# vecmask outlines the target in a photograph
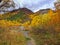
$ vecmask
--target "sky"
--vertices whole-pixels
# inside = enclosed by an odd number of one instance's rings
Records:
[[[54,10],[54,3],[56,0],[39,0],[38,1],[36,0],[35,1],[33,0],[33,1],[31,1],[30,4],[31,2],[34,2],[34,3],[32,3],[32,5],[31,6],[27,6],[28,9],[32,10],[33,12],[36,12],[39,11],[40,9],[47,9],[47,8],[50,8]],[[35,3],[37,3],[36,5]],[[34,4],[35,4],[35,5]]]
[[[54,6],[54,2],[57,0],[13,0],[16,4],[16,9],[20,8],[24,8],[24,7],[32,11],[32,12],[36,12],[40,10],[41,9],[47,9],[48,8],[55,9]]]
[[[30,10],[34,13],[42,9],[48,9],[46,8],[55,9],[54,6],[54,2],[56,2],[56,0],[13,0],[13,1],[15,4],[15,9],[14,7],[10,7],[4,10],[7,11],[5,10],[11,11],[21,8],[26,8]],[[6,13],[2,11],[1,13],[0,11],[0,14]]]

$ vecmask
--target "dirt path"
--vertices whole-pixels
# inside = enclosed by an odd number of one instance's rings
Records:
[[[27,45],[36,45],[34,39],[32,37],[31,40],[27,41]]]
[[[31,39],[27,41],[27,45],[36,45],[35,40],[29,35],[29,31],[24,31],[23,27],[20,28],[23,28],[19,31],[23,33],[25,37]]]

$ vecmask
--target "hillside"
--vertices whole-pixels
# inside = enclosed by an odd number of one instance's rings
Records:
[[[48,9],[44,9],[37,11],[39,12],[34,13],[31,11],[25,8],[20,9],[12,11],[13,12],[9,12],[4,14],[0,14],[0,45],[60,45],[60,3],[56,2],[55,4],[56,10]]]

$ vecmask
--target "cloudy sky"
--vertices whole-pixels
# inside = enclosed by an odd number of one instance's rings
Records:
[[[33,2],[31,8],[29,6],[28,8],[32,10],[34,12],[35,12],[41,9],[45,9],[49,8],[54,9],[54,2],[57,0],[38,0],[40,1],[34,0],[36,1],[33,1],[37,3],[34,7]],[[34,4],[35,4],[36,3],[34,3]]]
[[[45,9],[49,8],[54,9],[54,2],[57,0],[13,0],[16,4],[16,9],[21,8],[25,8],[23,7],[27,8],[33,12],[36,12],[40,10],[41,9]]]

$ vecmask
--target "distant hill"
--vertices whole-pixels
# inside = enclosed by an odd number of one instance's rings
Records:
[[[49,13],[47,12],[51,9],[42,9],[35,13],[34,13],[28,9],[27,8],[23,8],[19,10],[23,12],[27,15],[34,14],[42,14]]]
[[[51,9],[42,9],[37,12],[35,13],[39,13],[42,14],[49,13],[47,12]]]
[[[34,13],[30,10],[26,8],[19,8],[21,9],[11,11],[10,13],[16,13],[17,15],[18,12],[22,12],[26,15],[35,14],[43,14],[48,13],[49,10],[52,10],[50,9],[42,9],[38,11],[35,13]]]
[[[23,12],[27,15],[33,14],[33,12],[26,8],[22,8],[22,9],[19,10]]]

